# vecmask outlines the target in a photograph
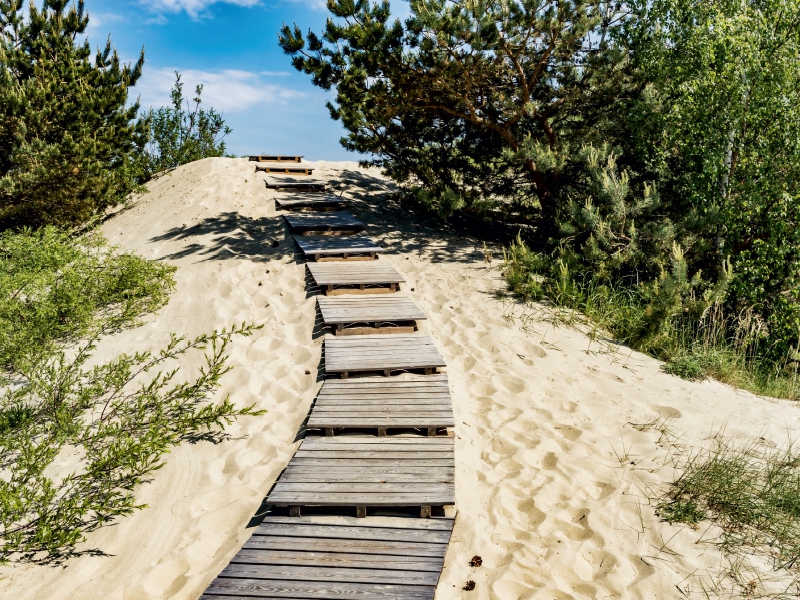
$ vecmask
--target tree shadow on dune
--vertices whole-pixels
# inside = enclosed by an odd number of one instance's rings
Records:
[[[335,190],[342,190],[347,203],[347,209],[363,221],[366,227],[365,234],[374,238],[389,252],[424,255],[434,262],[475,262],[483,259],[483,240],[476,237],[475,232],[466,233],[458,230],[435,216],[412,210],[402,204],[400,190],[394,183],[383,178],[377,174],[373,175],[367,172],[351,170],[343,170],[330,177],[329,181]]]
[[[289,257],[296,257],[299,252],[282,218],[276,215],[253,218],[234,212],[225,212],[213,217],[206,218],[194,224],[175,227],[158,236],[151,238],[152,242],[175,241],[184,241],[188,242],[181,250],[168,254],[165,258],[175,260],[192,256],[196,256],[204,260],[246,259],[262,262]]]

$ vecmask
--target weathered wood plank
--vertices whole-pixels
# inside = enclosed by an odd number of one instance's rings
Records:
[[[437,477],[448,475],[452,478],[454,471],[453,467],[396,466],[390,465],[376,465],[371,466],[362,466],[355,468],[346,466],[342,467],[333,466],[325,471],[333,477],[356,477],[359,473],[367,477],[374,476],[379,477],[381,481],[385,480],[387,475],[393,474],[398,476],[405,474],[412,476],[418,476],[424,481],[424,476]],[[291,465],[285,470],[282,476],[288,476],[294,474],[299,474],[317,477],[323,476],[324,472],[317,466]]]
[[[299,180],[294,178],[283,176],[275,176],[271,174],[269,179],[265,180],[265,185],[267,189],[287,189],[304,190],[323,191],[327,186],[327,182],[320,180],[315,180],[307,179]]]
[[[281,494],[298,494],[310,492],[316,494],[370,494],[380,494],[387,495],[396,493],[400,494],[433,495],[452,495],[453,484],[434,482],[397,482],[393,481],[377,482],[355,482],[333,483],[311,482],[285,482],[281,480],[274,487],[270,494],[271,499]]]
[[[305,450],[310,449],[328,450],[340,448],[355,448],[359,446],[374,448],[388,448],[403,447],[411,450],[432,447],[439,449],[452,449],[454,445],[454,438],[445,438],[433,439],[414,437],[406,437],[396,436],[389,438],[380,439],[361,436],[350,436],[333,440],[312,436],[304,438],[300,448]]]
[[[253,155],[249,157],[249,161],[266,162],[289,162],[298,163],[302,162],[303,156],[293,155]]]
[[[339,212],[317,213],[287,214],[283,215],[291,230],[295,232],[308,232],[313,231],[317,232],[348,231],[361,231],[364,227],[363,223],[358,220],[351,214],[344,211]]]
[[[455,503],[455,493],[429,493],[421,489],[419,492],[364,493],[356,492],[333,492],[329,493],[308,491],[298,492],[271,492],[267,502],[281,506],[297,505],[304,506],[419,506],[427,505],[432,506],[451,505]]]
[[[347,462],[347,466],[360,466],[377,467],[384,466],[411,467],[415,466],[422,467],[454,467],[454,459],[427,459],[423,460],[403,459],[392,459],[388,461],[382,461],[379,459],[362,459],[356,460],[354,459]],[[327,459],[299,458],[295,460],[296,465],[313,466],[324,468],[331,468],[341,464],[340,459]]]
[[[245,579],[287,580],[350,583],[371,583],[395,585],[416,585],[435,586],[439,577],[438,573],[419,571],[410,571],[400,572],[389,570],[357,568],[328,568],[280,565],[273,565],[267,569],[260,565],[238,564],[229,564],[218,577]]]
[[[325,526],[333,526],[390,529],[417,529],[443,531],[451,532],[454,526],[455,521],[454,517],[437,517],[429,519],[402,517],[384,517],[377,521],[366,521],[357,518],[340,516],[333,518],[326,516],[289,517],[281,515],[268,514],[263,517],[262,523],[274,523],[300,525],[306,525],[313,524]]]
[[[336,291],[353,292],[387,291],[394,292],[400,284],[405,282],[405,278],[390,264],[380,261],[358,263],[348,262],[308,263],[307,266],[316,284],[321,287],[329,294]],[[358,289],[348,289],[341,286],[359,286]],[[374,286],[392,286],[378,288]]]
[[[450,530],[410,529],[348,526],[335,524],[327,525],[300,523],[292,523],[298,517],[287,517],[288,522],[278,523],[272,522],[262,523],[254,530],[253,535],[265,535],[299,537],[308,538],[343,539],[396,541],[414,541],[432,543],[447,544],[450,537]]]
[[[260,171],[265,173],[286,175],[293,176],[310,176],[313,172],[314,168],[303,166],[291,166],[285,163],[272,163],[258,162],[255,167],[256,172]]]
[[[437,577],[443,566],[443,557],[429,557],[399,556],[375,554],[358,554],[334,552],[299,552],[288,550],[253,550],[243,549],[231,560],[231,564],[284,565],[355,568],[375,567],[386,570],[423,571],[436,573]],[[287,517],[295,520],[299,517]]]
[[[323,582],[308,582],[284,580],[270,580],[218,578],[208,587],[202,598],[238,598],[242,597],[273,598],[339,599],[343,597],[361,599],[429,600],[433,598],[434,590],[432,586],[422,586]]]
[[[292,471],[286,471],[281,476],[281,482],[318,482],[322,480],[329,483],[340,482],[352,482],[375,483],[384,482],[389,476],[393,482],[411,482],[422,483],[431,482],[452,484],[454,480],[454,472],[444,473],[437,469],[432,468],[420,473],[392,473],[370,474],[355,471],[347,473],[333,473],[329,471],[325,473],[307,473]]]
[[[351,255],[374,255],[386,251],[367,236],[360,236],[334,237],[328,236],[295,236],[294,239],[306,257],[325,257]]]
[[[446,363],[429,336],[384,335],[368,336],[327,338],[324,343],[326,372],[352,372],[376,370],[403,370],[419,368],[433,368],[444,367]]]
[[[338,196],[306,193],[296,193],[291,195],[276,195],[275,200],[277,209],[293,211],[298,210],[325,211],[337,211],[342,209],[345,205],[344,200]]]
[[[345,553],[373,555],[378,554],[405,557],[442,557],[442,544],[435,544],[411,542],[364,540],[337,540],[334,545],[329,539],[322,539],[270,536],[252,536],[242,547],[249,550],[281,550],[321,552],[330,552],[334,550]]]
[[[371,297],[319,296],[317,300],[324,324],[333,326],[357,323],[380,324],[425,320],[426,316],[414,303],[410,298],[398,294],[386,297],[376,296]]]

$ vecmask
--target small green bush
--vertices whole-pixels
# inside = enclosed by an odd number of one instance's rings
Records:
[[[0,563],[12,560],[56,561],[71,555],[89,531],[145,507],[135,500],[135,489],[164,464],[165,455],[184,440],[219,439],[226,425],[239,416],[261,414],[250,406],[236,408],[227,397],[216,403],[209,402],[228,368],[225,350],[234,336],[249,336],[257,327],[245,324],[190,340],[173,336],[165,348],[155,352],[122,353],[106,362],[95,362],[93,354],[99,338],[138,324],[141,317],[163,306],[174,286],[174,268],[108,246],[97,230],[80,235],[47,226],[39,231],[0,232],[0,462],[4,471],[0,481]],[[177,368],[164,369],[187,352],[205,352],[205,364],[194,377],[181,377]],[[65,451],[78,458],[73,472],[55,474],[54,464]]]

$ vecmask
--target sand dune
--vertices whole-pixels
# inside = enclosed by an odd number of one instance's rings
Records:
[[[434,230],[398,210],[379,171],[359,169],[355,163],[316,163],[315,175],[335,180],[372,237],[391,250],[386,256],[408,279],[406,290],[429,318],[422,328],[434,338],[447,362],[456,419],[456,473],[458,518],[437,594],[438,599],[680,598],[698,592],[701,578],[718,572],[724,559],[714,546],[697,541],[710,533],[661,523],[648,504],[648,485],[654,490],[672,475],[659,431],[630,425],[664,417],[683,444],[700,444],[724,425],[729,436],[763,436],[767,443],[782,443],[799,422],[800,410],[794,403],[764,399],[712,382],[690,383],[660,372],[658,362],[635,352],[599,346],[577,331],[535,322],[527,333],[516,320],[503,318],[504,308],[492,292],[502,286],[496,260],[490,265],[476,241]],[[244,418],[229,429],[230,438],[216,445],[207,442],[179,447],[137,496],[150,507],[90,535],[84,547],[102,549],[104,556],[84,555],[58,568],[18,564],[0,569],[0,597],[20,599],[196,599],[249,535],[248,523],[297,446],[296,437],[319,385],[318,367],[323,333],[315,325],[314,299],[306,290],[306,271],[262,181],[245,159],[207,159],[181,168],[149,186],[150,192],[103,226],[110,242],[177,265],[177,289],[169,304],[144,325],[103,342],[100,354],[161,347],[172,333],[191,335],[247,320],[266,325],[253,338],[236,340],[230,351],[234,371],[225,377],[221,391],[241,405],[252,403],[270,411],[262,417]],[[483,558],[482,567],[470,568],[468,559],[477,554]],[[477,582],[473,592],[461,591],[468,578]],[[196,356],[184,366],[197,366]]]

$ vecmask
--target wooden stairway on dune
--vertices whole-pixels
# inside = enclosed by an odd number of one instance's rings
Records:
[[[433,600],[455,519],[446,516],[455,503],[454,420],[447,375],[438,371],[446,365],[431,337],[415,332],[425,315],[408,296],[395,293],[406,280],[388,262],[376,260],[384,250],[366,235],[355,235],[364,225],[343,210],[342,200],[325,192],[326,182],[275,180],[271,174],[266,187],[285,190],[276,201],[303,254],[313,282],[324,295],[316,296],[322,322],[335,334],[324,339],[324,381],[307,420],[305,437],[265,500],[269,512],[244,546],[205,591],[203,600],[254,598],[397,600]],[[270,156],[250,157],[256,161],[286,160],[274,170],[290,177],[302,158]],[[341,511],[348,511],[356,517],[341,517]]]

